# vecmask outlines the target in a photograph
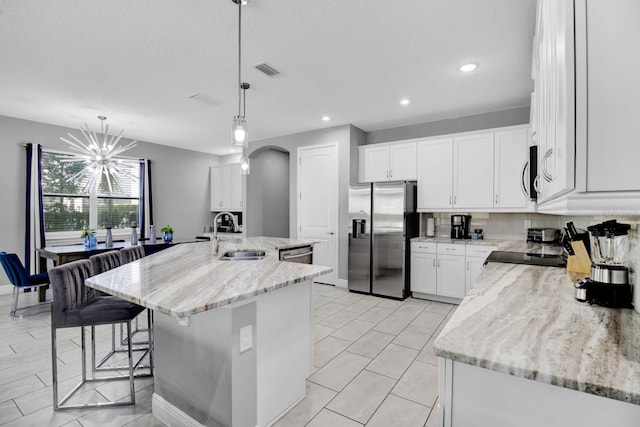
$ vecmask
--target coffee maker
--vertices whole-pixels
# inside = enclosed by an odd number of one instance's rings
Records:
[[[609,307],[624,308],[633,308],[632,301],[632,286],[629,282],[629,269],[627,265],[627,260],[629,248],[628,236],[629,224],[619,224],[615,219],[588,227],[591,239],[591,257],[593,262],[590,277],[578,281],[575,285],[576,292],[575,296],[578,301]]]
[[[471,219],[471,215],[451,215],[451,239],[469,239],[470,237],[469,232]]]

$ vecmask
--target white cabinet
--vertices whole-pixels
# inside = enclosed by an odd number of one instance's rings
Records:
[[[534,51],[534,75],[535,105],[534,141],[538,146],[539,159],[538,202],[543,202],[566,193],[574,189],[575,151],[575,103],[574,52],[574,25],[573,2],[550,0],[540,0],[538,4],[536,33]]]
[[[473,287],[477,278],[483,270],[484,262],[491,252],[497,249],[496,247],[490,246],[471,245],[467,247],[466,258],[466,264],[465,293],[468,293]]]
[[[484,262],[489,254],[497,247],[481,245],[470,245],[459,243],[454,244],[430,242],[419,242],[413,241],[411,245],[411,265],[410,269],[411,290],[414,296],[438,300],[453,303],[459,302],[473,286],[483,267]]]
[[[418,170],[418,210],[430,212],[439,210],[498,211],[524,211],[533,208],[529,205],[527,190],[523,187],[528,159],[528,126],[522,125],[482,132],[471,132],[444,138],[437,138],[420,141],[417,148]]]
[[[495,132],[494,137],[494,152],[495,156],[494,167],[494,189],[495,193],[494,202],[494,208],[526,208],[529,203],[526,182],[528,178],[528,141],[526,128],[519,128],[510,130]]]
[[[404,143],[374,144],[372,145],[359,147],[360,165],[360,182],[372,182],[410,180],[416,180],[417,177],[416,172],[417,165],[416,156],[416,142],[408,142]]]
[[[420,252],[412,250],[410,258],[411,265],[410,269],[411,279],[411,291],[429,294],[437,294],[437,257],[436,253],[430,253]]]
[[[465,258],[465,244],[443,244],[439,243],[437,246],[437,295],[445,297],[462,299],[465,295],[465,272],[464,268]]]
[[[485,133],[424,141],[418,143],[418,209],[425,210],[434,209],[493,208],[493,133]]]
[[[242,177],[239,164],[232,164],[228,165],[218,166],[211,167],[211,211],[215,212],[224,211],[230,211],[237,212],[243,210],[242,189]]]
[[[417,198],[418,209],[444,209],[452,207],[453,169],[453,138],[443,138],[418,143],[418,182],[417,189],[418,193]]]
[[[494,195],[493,187],[494,159],[494,137],[493,133],[479,133],[454,138],[454,181],[453,208],[492,208]]]

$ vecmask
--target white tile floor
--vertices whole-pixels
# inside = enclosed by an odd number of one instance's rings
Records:
[[[432,409],[437,401],[437,361],[432,348],[433,341],[456,306],[410,298],[402,302],[370,296],[350,293],[340,288],[315,284],[314,290],[315,339],[314,372],[308,380],[306,398],[277,423],[275,427],[322,427],[359,426],[378,427],[405,426],[410,427],[435,425],[435,413]],[[0,295],[0,426],[117,426],[152,427],[164,425],[151,415],[152,379],[136,379],[136,406],[54,412],[52,406],[49,314],[45,313],[19,320],[8,317],[11,295]],[[59,374],[61,378],[61,395],[79,380],[80,364],[79,329],[58,331]],[[126,382],[119,382],[95,383],[85,388],[79,398],[85,401],[99,401],[128,398]],[[102,328],[100,346],[107,346],[110,340],[110,329]],[[23,294],[21,303],[28,303],[35,295]]]

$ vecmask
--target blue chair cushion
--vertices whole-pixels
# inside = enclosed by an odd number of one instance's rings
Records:
[[[146,308],[113,296],[102,296],[94,299],[85,305],[73,310],[66,311],[56,326],[59,328],[108,324],[132,320]]]

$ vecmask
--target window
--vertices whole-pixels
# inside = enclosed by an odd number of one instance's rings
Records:
[[[86,182],[76,182],[73,177],[85,167],[84,161],[73,154],[43,150],[42,161],[42,177],[45,231],[50,236],[66,237],[64,232],[79,231],[83,228],[102,229],[109,227],[116,229],[130,228],[132,223],[139,224],[139,212],[140,200],[139,187],[140,161],[135,159],[117,159],[122,178],[112,184],[111,190],[104,178],[95,194],[83,193]]]

